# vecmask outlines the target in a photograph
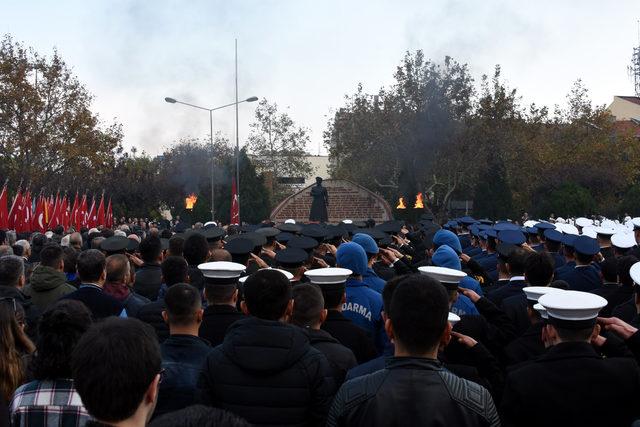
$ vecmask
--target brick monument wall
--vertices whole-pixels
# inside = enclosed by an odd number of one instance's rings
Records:
[[[336,223],[349,218],[354,221],[361,221],[371,218],[379,223],[393,218],[391,207],[382,197],[353,182],[346,180],[328,179],[323,181],[323,186],[327,189],[329,204],[328,210],[329,222]],[[276,222],[282,222],[290,218],[300,222],[308,222],[312,198],[310,194],[311,185],[283,200],[271,213],[271,219]]]

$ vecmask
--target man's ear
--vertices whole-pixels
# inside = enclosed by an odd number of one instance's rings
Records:
[[[60,259],[59,264],[58,262],[57,270],[63,272],[64,270],[64,259]]]
[[[347,292],[343,293],[341,300],[341,305],[347,304],[346,303],[346,293]]]
[[[238,299],[239,293],[239,289],[236,289],[232,297],[232,301],[235,306],[236,304]]]
[[[196,319],[198,324],[202,323],[203,319],[203,317],[204,309],[200,308],[197,312]]]
[[[160,380],[160,374],[157,374],[152,382],[149,386],[145,394],[144,403],[147,405],[155,405],[158,395],[158,391]]]
[[[320,313],[320,323],[323,324],[326,320],[327,314],[328,316],[328,311],[327,309],[323,309]]]
[[[287,319],[291,317],[293,312],[295,302],[292,298],[288,303],[284,315],[285,318]]]
[[[451,339],[452,324],[448,321],[442,335],[441,336],[440,343],[443,347],[448,345]]]
[[[383,322],[387,322],[385,321],[389,318],[388,317],[385,311],[381,311],[381,315]]]
[[[245,301],[241,301],[240,306],[242,313],[248,316],[250,313],[247,306]]]
[[[26,277],[23,273],[19,278],[18,283],[18,288],[21,289],[25,286],[26,282]]]
[[[385,321],[384,322],[384,328],[387,335],[392,343],[394,343],[395,337],[392,323],[390,318],[387,317]]]
[[[593,328],[590,338],[590,341],[592,341],[596,339],[599,335],[601,330],[601,328],[599,324],[596,324]]]
[[[161,313],[163,319],[166,324],[169,325],[168,314],[164,309]]]

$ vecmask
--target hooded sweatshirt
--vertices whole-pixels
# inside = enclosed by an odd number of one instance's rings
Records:
[[[461,271],[461,263],[457,254],[452,248],[447,245],[441,245],[434,253],[432,257],[432,262],[435,266],[448,268]],[[478,310],[470,299],[464,295],[460,294],[452,307],[451,311],[458,315],[475,315],[479,314]],[[474,279],[466,275],[460,282],[460,287],[470,289],[482,296],[482,290],[480,284]]]
[[[44,265],[38,265],[34,270],[31,276],[30,283],[24,287],[23,293],[31,297],[31,300],[41,312],[54,303],[61,297],[76,290],[76,288],[66,282],[66,277],[65,273]]]

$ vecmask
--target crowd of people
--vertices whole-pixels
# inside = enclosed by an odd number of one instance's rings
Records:
[[[0,426],[238,426],[261,425],[296,426],[444,426],[640,426],[640,260],[640,218],[628,218],[626,223],[589,219],[513,222],[458,218],[441,225],[425,213],[417,224],[346,220],[338,224],[271,223],[221,227],[212,222],[191,227],[182,222],[158,224],[142,219],[122,221],[112,229],[65,230],[60,227],[43,234],[0,230]]]

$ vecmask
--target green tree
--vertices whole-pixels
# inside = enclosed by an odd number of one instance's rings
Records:
[[[539,195],[539,204],[535,211],[542,218],[546,218],[553,213],[557,216],[565,216],[565,217],[586,215],[594,213],[597,205],[595,200],[589,189],[573,182],[567,182],[549,192],[545,192]]]
[[[280,184],[277,178],[286,177],[297,177],[308,178],[313,172],[311,164],[306,158],[307,154],[306,148],[310,140],[307,129],[296,125],[290,116],[285,112],[278,112],[277,104],[269,102],[263,98],[256,109],[254,122],[250,125],[251,129],[248,139],[248,148],[253,157],[256,168],[259,172],[270,175],[272,201],[278,201],[289,193],[289,188]]]

